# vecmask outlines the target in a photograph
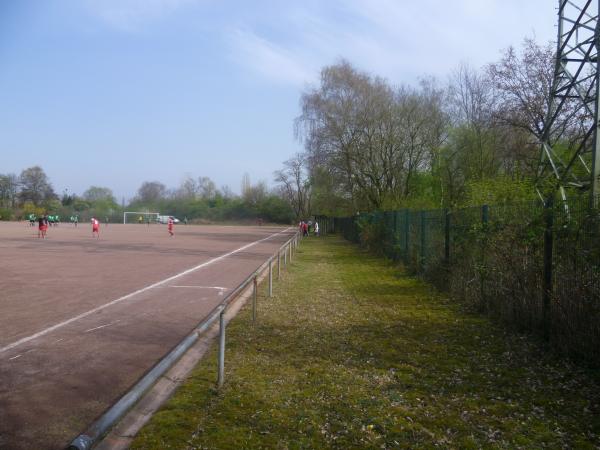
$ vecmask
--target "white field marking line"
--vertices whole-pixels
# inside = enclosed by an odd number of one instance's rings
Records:
[[[207,289],[212,289],[219,290],[224,291],[222,290],[227,290],[229,289],[225,287],[211,286],[202,286],[184,285],[172,285],[167,287],[176,288],[188,288]]]
[[[33,349],[30,349],[21,354],[17,355],[13,357],[9,358],[9,360],[13,360],[18,358],[33,351],[35,351],[35,349],[31,348]]]
[[[116,320],[116,321],[106,324],[86,330],[83,332],[86,333],[93,331],[110,326],[119,322],[120,322],[120,320]]]
[[[160,281],[140,289],[83,313],[52,326],[0,348],[0,353],[3,353],[22,344],[47,334],[57,329],[88,316],[94,313],[133,297],[139,294],[179,278],[200,269],[213,263],[219,261],[244,250],[259,243],[263,242],[273,237],[286,232],[296,227],[289,227],[281,231],[270,235],[265,238],[250,243],[237,249],[205,262]]]

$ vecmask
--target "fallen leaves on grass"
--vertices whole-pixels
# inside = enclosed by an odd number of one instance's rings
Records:
[[[544,352],[533,340],[506,332],[482,317],[470,314],[421,282],[398,274],[398,270],[384,261],[372,257],[335,238],[304,241],[289,270],[275,286],[275,298],[260,295],[257,327],[251,327],[251,311],[247,308],[229,325],[226,359],[226,384],[221,392],[214,390],[216,353],[210,354],[175,396],[138,436],[132,449],[171,449],[272,448],[276,449],[349,448],[595,448],[600,446],[599,391],[594,376]]]

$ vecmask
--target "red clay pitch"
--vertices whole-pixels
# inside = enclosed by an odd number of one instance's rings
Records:
[[[93,238],[91,224],[64,224],[50,228],[46,239],[37,239],[37,227],[30,227],[28,223],[0,222],[0,449],[62,449],[125,393],[129,388],[182,339],[234,288],[256,269],[290,237],[294,230],[274,227],[175,226],[175,236],[170,238],[165,225],[100,225],[100,239]]]

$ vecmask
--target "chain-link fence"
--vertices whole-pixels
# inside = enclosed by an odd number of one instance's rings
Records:
[[[333,228],[347,239],[401,263],[412,272],[423,276],[438,287],[449,291],[451,295],[521,330],[538,332],[556,347],[579,359],[600,365],[600,215],[598,209],[590,208],[589,200],[582,199],[568,204],[544,205],[539,202],[476,207],[453,210],[404,210],[368,213],[333,220]]]

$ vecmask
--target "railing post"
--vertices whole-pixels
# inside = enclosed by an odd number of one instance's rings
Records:
[[[268,267],[269,273],[269,298],[271,298],[273,294],[272,272],[272,257],[269,261],[269,269]]]
[[[284,267],[287,267],[287,247],[288,246],[284,247]]]
[[[218,377],[217,384],[218,388],[222,388],[224,381],[224,370],[225,348],[225,327],[226,325],[224,316],[225,312],[224,310],[220,312],[219,321],[220,327],[219,344],[218,367]]]
[[[291,240],[288,245],[289,247],[289,259],[290,263],[292,262],[293,244],[293,240]]]
[[[258,277],[254,276],[253,281],[253,301],[252,305],[253,323],[254,324],[256,323],[257,307],[257,278]]]
[[[279,282],[281,275],[281,252],[282,251],[278,250],[277,257],[277,278]]]

